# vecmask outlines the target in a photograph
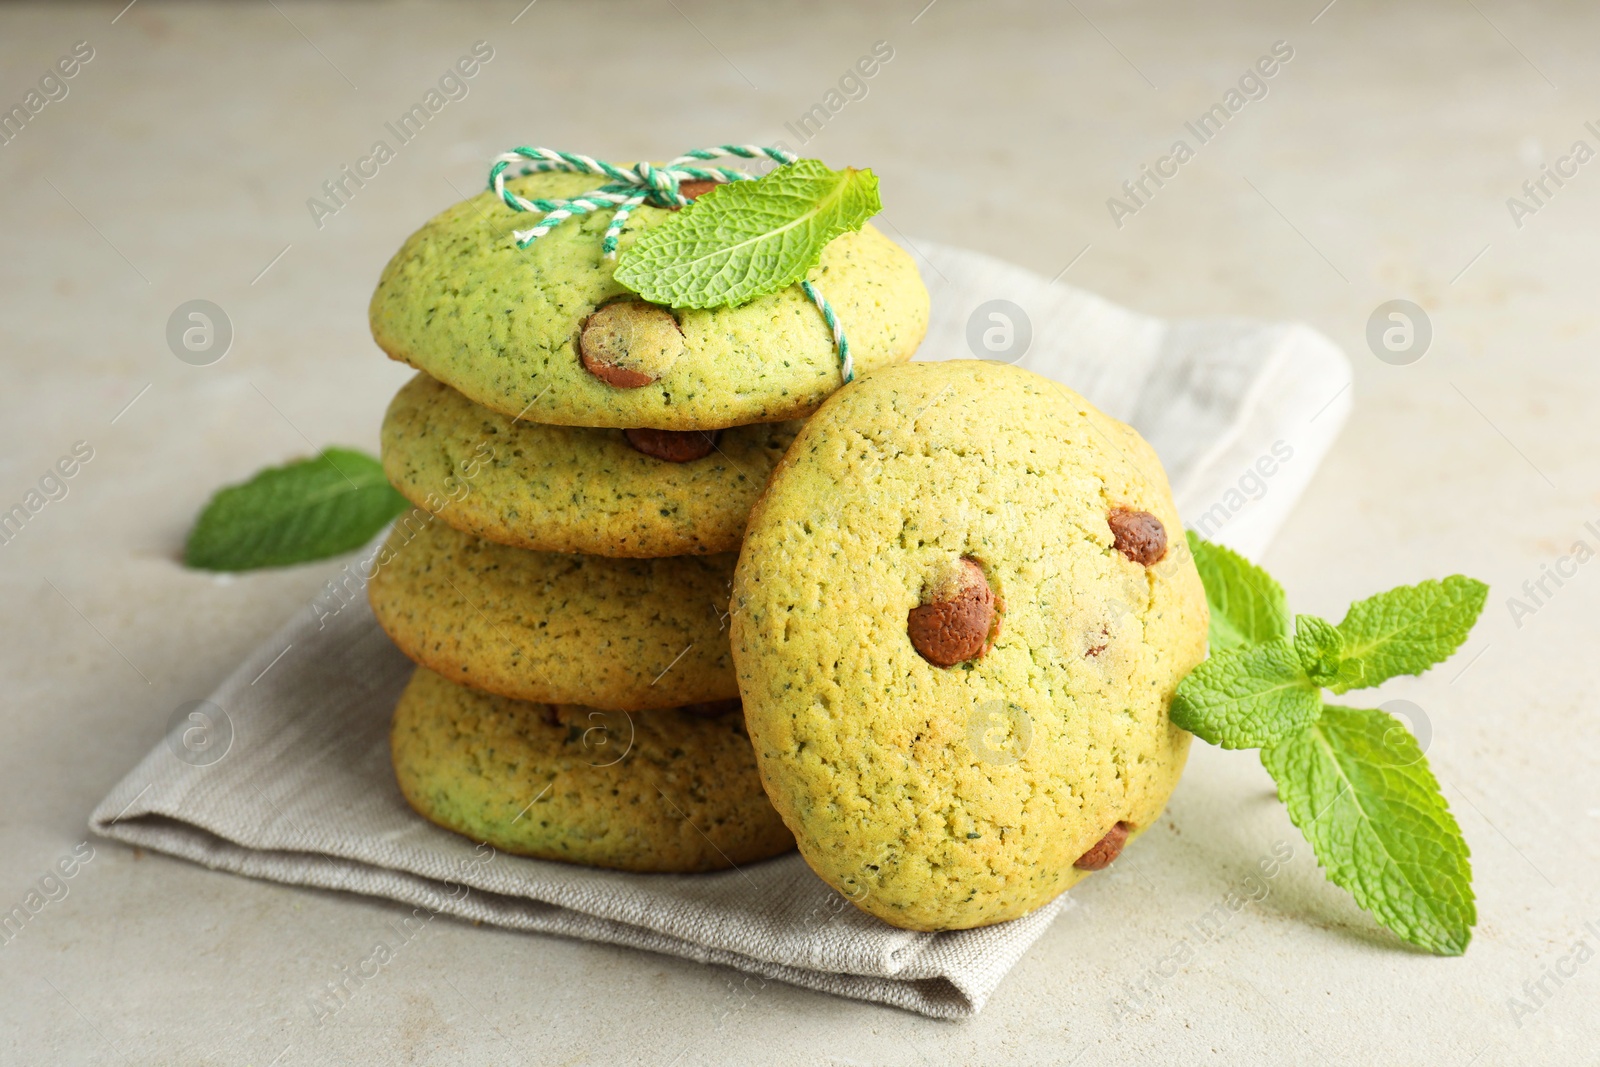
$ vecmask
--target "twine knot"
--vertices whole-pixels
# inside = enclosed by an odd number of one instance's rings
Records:
[[[524,248],[566,219],[608,207],[616,209],[601,245],[607,258],[615,259],[619,235],[633,210],[646,203],[663,208],[681,208],[693,202],[680,191],[682,181],[711,181],[719,184],[752,179],[756,176],[735,167],[698,165],[706,161],[729,156],[748,159],[765,158],[781,164],[794,162],[798,157],[780,148],[748,145],[726,145],[693,150],[659,167],[644,161],[627,168],[579,154],[545,148],[519,147],[496,158],[489,174],[489,188],[515,211],[542,213],[542,220],[530,230],[514,231],[519,247]],[[526,199],[506,188],[507,171],[516,166],[520,176],[554,171],[599,175],[610,180],[579,196],[563,199]]]
[[[662,208],[682,208],[693,202],[681,190],[682,181],[707,181],[722,184],[753,179],[757,176],[735,167],[699,165],[718,158],[767,159],[779,164],[793,163],[800,157],[776,146],[723,145],[692,150],[659,167],[644,161],[627,168],[579,154],[540,147],[520,146],[495,158],[489,173],[488,188],[515,212],[537,212],[543,216],[532,229],[513,231],[518,247],[524,249],[567,219],[610,207],[615,209],[600,246],[607,259],[615,259],[620,236],[631,213],[643,203]],[[604,176],[608,181],[576,197],[527,199],[506,188],[507,172],[514,168],[519,176],[551,172],[565,172]],[[848,342],[834,310],[812,282],[800,282],[802,290],[821,312],[839,358],[842,381],[848,384],[855,376]]]

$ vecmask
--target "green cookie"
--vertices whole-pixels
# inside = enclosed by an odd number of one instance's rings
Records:
[[[504,544],[540,551],[638,557],[737,552],[749,511],[801,423],[795,422],[734,427],[719,431],[631,431],[554,426],[515,420],[475,403],[421,373],[393,399],[382,427],[382,461],[387,478],[413,503],[431,511],[456,528]],[[661,457],[663,444],[705,455],[679,463]]]
[[[751,737],[766,788],[812,869],[862,908],[899,927],[921,930],[968,928],[1019,917],[1053,899],[1157,819],[1183,768],[1190,736],[1170,723],[1167,708],[1177,684],[1204,656],[1208,609],[1161,466],[1139,435],[1048,379],[994,362],[915,363],[876,371],[834,395],[804,426],[753,512],[733,585],[733,652]]]
[[[611,212],[597,212],[565,220],[525,249],[518,248],[512,232],[531,227],[538,216],[513,211],[488,191],[442,212],[409,238],[385,269],[369,308],[373,336],[387,354],[430,374],[478,403],[510,416],[559,425],[700,430],[805,417],[841,384],[839,360],[824,318],[797,285],[735,307],[674,311],[638,302],[613,278],[614,262],[603,257],[600,243]],[[926,331],[929,299],[911,257],[871,226],[832,240],[809,277],[833,306],[848,339],[858,373],[910,358]],[[526,198],[567,197],[593,188],[593,176],[550,172],[511,180],[507,186]],[[624,252],[640,233],[671,217],[667,210],[644,205],[633,214],[620,241]],[[579,354],[581,344],[596,370],[587,369]]]
[[[396,707],[391,733],[391,754],[400,789],[415,811],[434,823],[513,854],[641,872],[701,872],[752,862],[790,851],[794,842],[762,791],[749,741],[736,707],[655,711],[639,715],[510,700],[457,685],[424,668],[418,668]]]
[[[736,694],[725,614],[733,555],[683,556],[658,559],[624,559],[527,551],[486,541],[454,529],[420,510],[401,517],[380,553],[366,591],[377,620],[405,655],[456,682],[517,699],[629,711],[735,698]]]

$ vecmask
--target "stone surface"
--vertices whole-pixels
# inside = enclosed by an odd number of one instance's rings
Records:
[[[883,177],[884,232],[988,251],[1147,312],[1306,318],[1356,359],[1354,417],[1265,560],[1303,611],[1336,616],[1353,597],[1458,569],[1494,583],[1485,621],[1454,663],[1376,693],[1423,709],[1432,761],[1472,848],[1482,921],[1465,958],[1441,961],[1399,949],[1318,872],[1252,756],[1197,746],[1165,818],[1089,884],[973,1022],[946,1025],[668,958],[434,920],[320,1027],[306,1001],[395,935],[399,905],[255,882],[101,842],[58,899],[0,949],[0,1061],[24,1063],[823,1063],[1184,1063],[1295,1064],[1580,1062],[1593,1053],[1600,963],[1587,961],[1536,1004],[1526,992],[1600,924],[1595,643],[1600,571],[1587,563],[1516,625],[1506,601],[1600,527],[1594,274],[1600,175],[1586,165],[1516,229],[1505,200],[1591,133],[1593,6],[1364,2],[1157,4],[896,5],[765,8],[627,3],[606,10],[519,0],[473,6],[139,4],[7,6],[0,10],[0,104],[9,107],[81,39],[96,55],[0,154],[6,256],[0,266],[0,506],[10,508],[80,439],[95,455],[0,553],[4,745],[0,747],[0,909],[9,910],[82,841],[89,809],[162,735],[175,708],[200,697],[343,566],[343,561],[226,580],[175,565],[190,520],[213,488],[329,442],[374,449],[385,404],[407,376],[367,336],[366,301],[385,260],[422,218],[479,189],[492,155],[529,140],[611,159],[774,137],[836,165],[870,165]],[[1118,228],[1105,201],[1169,149],[1279,39],[1296,51],[1255,99]],[[480,38],[495,57],[319,229],[305,201],[360,158]],[[1432,346],[1420,363],[1394,366],[1368,353],[1368,317],[1396,297],[1416,301],[1432,319]],[[236,332],[228,357],[203,368],[173,358],[167,318],[193,298],[225,307]],[[807,143],[790,130],[881,39],[894,55]],[[1269,882],[1251,881],[1275,847],[1294,853]]]

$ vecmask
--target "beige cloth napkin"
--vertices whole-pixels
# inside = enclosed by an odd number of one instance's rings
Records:
[[[1022,919],[984,929],[933,934],[899,931],[859,911],[813,875],[796,854],[718,874],[683,876],[627,874],[505,855],[433,826],[410,812],[393,781],[387,746],[388,718],[411,669],[358,597],[331,618],[307,608],[252,654],[188,721],[148,754],[93,812],[90,826],[108,837],[251,877],[385,897],[425,910],[517,929],[633,946],[948,1019],[973,1015],[1069,900],[1063,898]],[[1258,552],[1305,485],[1349,408],[1349,364],[1330,342],[1302,325],[1241,322],[1167,322],[1134,313],[987,257],[924,243],[915,247],[935,305],[921,359],[1002,357],[1068,383],[1111,414],[1132,421],[1163,455],[1184,515],[1223,515],[1210,536]],[[1280,441],[1293,453],[1270,477],[1246,478]]]

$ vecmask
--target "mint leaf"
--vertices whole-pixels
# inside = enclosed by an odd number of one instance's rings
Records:
[[[1305,729],[1317,719],[1321,711],[1320,689],[1306,676],[1295,650],[1282,638],[1213,654],[1181,681],[1169,709],[1171,721],[1208,742],[1226,748],[1246,748],[1270,745]]]
[[[330,447],[314,458],[263,470],[248,481],[217,492],[202,511],[186,542],[185,565],[206,570],[239,571],[313,561],[358,548],[410,505],[386,480],[379,461],[360,452]]]
[[[1297,615],[1295,621],[1294,647],[1302,667],[1313,683],[1320,687],[1329,685],[1338,678],[1341,665],[1344,661],[1344,640],[1337,628],[1327,621],[1313,615]]]
[[[1419,674],[1450,657],[1464,642],[1484,606],[1488,590],[1487,584],[1456,574],[1441,581],[1429,580],[1414,586],[1400,587],[1353,604],[1337,628],[1345,646],[1339,675],[1326,685],[1336,693],[1378,685],[1386,679],[1403,674]]]
[[[825,246],[842,232],[857,230],[881,209],[876,176],[869,170],[832,171],[815,159],[803,159],[780,167],[759,179],[730,183],[712,191],[642,236],[621,255],[614,277],[648,301],[677,308],[707,308],[737,304],[778,291],[801,280],[817,263]]]
[[[1205,589],[1210,610],[1209,646],[1213,652],[1289,637],[1289,615],[1283,588],[1262,569],[1225,547],[1207,542],[1191,531],[1187,531],[1187,541]]]
[[[1476,917],[1467,846],[1416,741],[1396,719],[1379,710],[1328,706],[1312,728],[1260,753],[1263,764],[1275,780],[1292,821],[1302,830],[1331,881],[1349,891],[1361,907],[1405,940],[1440,955],[1459,955],[1466,949]]]

